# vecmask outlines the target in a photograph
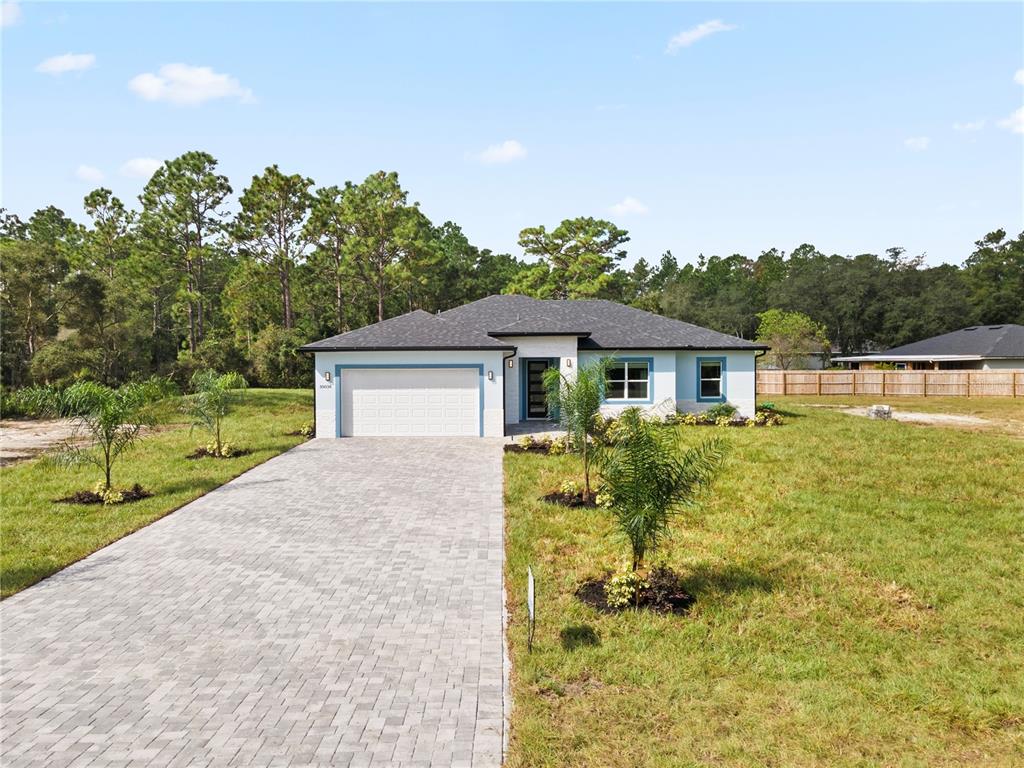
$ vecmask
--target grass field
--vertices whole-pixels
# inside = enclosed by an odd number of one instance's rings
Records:
[[[687,576],[697,603],[687,618],[634,613],[601,616],[572,597],[579,582],[622,564],[627,550],[602,513],[547,505],[537,498],[579,471],[576,457],[506,455],[507,567],[513,671],[511,766],[1007,766],[1024,764],[1024,445],[1010,434],[872,421],[826,409],[796,406],[797,398],[772,398],[792,414],[784,426],[772,429],[720,429],[731,444],[729,461],[701,512],[679,524],[662,558]],[[1013,421],[1023,415],[1020,402],[990,399],[941,401],[916,398],[907,410],[934,409]],[[525,646],[525,572],[529,563],[538,578],[538,627],[532,656]],[[700,440],[711,428],[681,428],[685,441]]]
[[[133,503],[113,506],[53,504],[53,500],[83,489],[91,489],[102,473],[90,464],[65,471],[36,459],[0,469],[2,512],[0,516],[0,590],[4,598],[59,570],[119,538],[163,516],[302,441],[301,437],[285,435],[312,419],[311,393],[304,390],[249,390],[244,403],[225,421],[224,436],[234,446],[252,451],[249,455],[228,459],[189,460],[184,457],[209,440],[202,431],[192,432],[170,402],[161,407],[161,427],[124,455],[114,467],[113,481],[118,488],[138,483],[155,496]]]

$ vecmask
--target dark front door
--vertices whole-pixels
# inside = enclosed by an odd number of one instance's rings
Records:
[[[527,365],[527,380],[526,384],[527,408],[526,414],[528,419],[548,419],[548,409],[543,381],[543,376],[549,365],[548,360],[528,360]]]

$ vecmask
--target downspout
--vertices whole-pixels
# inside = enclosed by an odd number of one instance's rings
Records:
[[[755,385],[755,396],[754,400],[755,406],[755,413],[757,409],[757,385],[756,381],[757,369],[757,359],[767,354],[767,352],[770,350],[766,349],[755,353],[754,359],[755,361],[754,375],[755,377],[754,381]]]
[[[502,360],[502,400],[503,406],[502,410],[503,430],[503,436],[507,436],[507,423],[505,419],[507,386],[505,380],[506,373],[504,372],[509,369],[505,365],[506,361],[512,358],[514,358],[517,353],[517,348],[513,348],[512,352],[507,356],[503,355]]]

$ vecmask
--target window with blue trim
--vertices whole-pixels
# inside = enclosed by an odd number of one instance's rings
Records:
[[[650,375],[650,364],[645,361],[617,362],[608,369],[606,381],[606,390],[605,395],[607,400],[645,400],[649,398]]]
[[[723,385],[723,363],[719,360],[701,360],[699,374],[699,397],[703,399],[718,399],[723,397],[724,390]]]

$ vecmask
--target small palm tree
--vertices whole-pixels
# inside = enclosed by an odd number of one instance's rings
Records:
[[[543,375],[549,408],[557,411],[561,425],[566,429],[571,447],[581,452],[584,474],[584,499],[589,500],[592,496],[590,481],[590,451],[588,447],[588,439],[593,433],[596,418],[599,414],[604,395],[607,373],[614,360],[610,358],[602,358],[578,368],[574,377],[566,377],[556,368],[548,368]]]
[[[239,374],[233,373],[220,374],[210,369],[196,371],[189,384],[192,392],[184,398],[184,410],[192,419],[192,428],[199,427],[209,430],[214,438],[216,453],[220,456],[223,446],[221,434],[223,421],[237,403],[241,402],[248,382]]]
[[[53,458],[56,463],[67,466],[82,463],[92,463],[104,472],[104,491],[112,488],[112,467],[119,457],[137,442],[143,427],[151,423],[147,406],[167,393],[165,388],[155,383],[130,383],[115,389],[95,382],[81,380],[62,391],[50,388],[41,388],[35,391],[35,407],[39,412],[72,419],[74,425],[72,437]],[[83,445],[78,438],[84,434],[91,439]]]
[[[625,410],[620,418],[624,435],[616,444],[602,451],[600,461],[604,492],[610,496],[610,511],[621,533],[627,538],[632,550],[632,568],[635,572],[642,564],[645,557],[656,550],[669,533],[672,518],[693,505],[698,493],[709,485],[724,460],[724,444],[716,438],[684,451],[680,448],[678,432],[645,421],[637,408]]]

